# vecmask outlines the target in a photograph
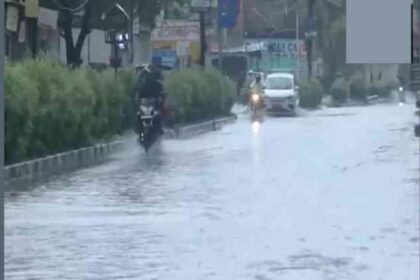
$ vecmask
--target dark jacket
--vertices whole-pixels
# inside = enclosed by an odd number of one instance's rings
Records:
[[[140,71],[136,79],[136,82],[134,87],[134,91],[136,98],[136,100],[140,98],[157,98],[162,97],[163,93],[162,76],[161,70],[157,68],[150,65],[144,69]]]

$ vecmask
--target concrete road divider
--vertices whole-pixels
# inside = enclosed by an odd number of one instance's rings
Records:
[[[118,141],[115,142],[93,146],[45,157],[8,166],[5,167],[4,171],[5,177],[5,181],[11,181],[9,180],[37,177],[54,174],[73,169],[86,166],[100,161],[106,158],[111,153],[120,150],[127,141]]]
[[[7,166],[4,169],[5,181],[10,181],[20,179],[27,179],[60,173],[91,165],[103,161],[111,154],[122,150],[125,145],[132,141],[132,136],[125,139],[109,143],[101,144],[45,157]],[[170,138],[181,139],[190,138],[203,133],[219,129],[223,125],[233,122],[236,118],[236,116],[227,117],[192,125],[181,127],[165,132],[165,138]]]

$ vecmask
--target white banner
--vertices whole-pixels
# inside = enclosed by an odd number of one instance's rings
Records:
[[[210,8],[212,5],[213,0],[191,0],[191,7],[195,9],[198,8],[198,9],[205,8],[203,9]]]
[[[152,41],[199,41],[200,37],[200,27],[198,22],[192,21],[165,21],[158,27],[153,30],[152,35]]]
[[[298,49],[297,47],[296,40],[294,39],[270,39],[268,40],[260,40],[265,43],[264,44],[264,48],[267,52],[284,57],[296,57],[297,51],[298,51],[299,56],[302,57],[306,56],[305,44],[303,40],[299,40],[298,43]]]
[[[18,12],[18,8],[14,6],[10,5],[7,5],[7,10],[6,29],[13,32],[17,32],[18,30],[18,17],[19,19]]]
[[[20,24],[20,28],[19,33],[18,42],[21,43],[25,42],[26,38],[26,26],[25,21],[22,21]]]
[[[177,44],[177,55],[181,57],[187,55],[189,46],[189,42],[187,41],[178,41]]]

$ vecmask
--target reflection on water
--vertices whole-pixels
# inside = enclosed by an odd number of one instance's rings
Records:
[[[256,121],[255,120],[252,124],[252,130],[254,134],[258,134],[260,130],[261,125],[260,122]]]
[[[418,179],[418,165],[417,142],[410,144],[409,131],[402,131],[413,109],[394,105],[386,108],[376,107],[374,112],[364,113],[363,109],[353,109],[360,114],[335,118],[300,118],[292,120],[269,118],[262,126],[261,122],[251,123],[247,117],[224,130],[184,141],[165,141],[145,155],[142,149],[135,144],[105,164],[41,182],[37,187],[28,186],[5,194],[5,278],[13,280],[40,279],[44,280],[97,279],[170,279],[174,280],[195,279],[223,280],[228,279],[377,279],[418,279],[418,255],[412,255],[418,248],[418,193],[414,183],[402,181],[411,163],[415,169],[409,177]],[[387,154],[394,155],[387,164],[379,165],[369,158]],[[395,275],[383,275],[383,267],[392,267]],[[345,141],[358,148],[342,152]],[[375,183],[366,187],[364,182],[366,173]],[[346,173],[339,169],[330,170],[329,165],[346,166]],[[385,227],[399,228],[397,232],[380,232]],[[364,158],[363,170],[355,166]],[[379,234],[385,238],[368,239]],[[389,181],[383,174],[393,174]],[[395,253],[399,253],[398,259],[390,256]],[[334,228],[336,224],[349,226]],[[391,126],[396,130],[382,129]],[[362,201],[376,201],[371,204]]]

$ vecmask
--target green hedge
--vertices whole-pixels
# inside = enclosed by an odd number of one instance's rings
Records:
[[[116,77],[112,70],[97,71],[90,68],[70,69],[55,62],[44,60],[28,60],[17,63],[7,63],[5,77],[5,132],[6,164],[13,163],[78,148],[92,144],[100,140],[105,140],[131,127],[135,119],[135,108],[133,104],[132,86],[134,81],[134,71],[120,70]],[[188,71],[170,73],[164,83],[168,97],[169,121],[173,124],[189,123],[229,114],[235,98],[235,84],[214,70],[202,71]]]
[[[331,87],[330,92],[332,99],[335,104],[340,104],[346,102],[347,100],[348,95],[347,94],[347,83],[344,78],[339,78],[335,80]]]
[[[381,98],[389,98],[391,95],[392,91],[398,88],[398,84],[394,82],[389,82],[387,83],[381,84],[374,86],[373,85],[370,89],[372,95],[373,94],[377,95]]]
[[[300,107],[305,108],[317,108],[321,103],[324,90],[320,82],[316,79],[314,79],[307,81],[303,81],[299,83],[299,102]]]
[[[179,124],[192,123],[220,116],[229,115],[234,102],[236,87],[234,83],[229,80],[216,70],[212,69],[207,71],[191,70],[186,70],[169,74],[165,80],[164,85],[165,91],[167,95],[167,108],[169,113],[168,120],[169,124]]]
[[[248,105],[249,103],[250,88],[252,81],[246,81],[242,86],[241,91],[240,89],[240,94],[237,99],[237,102],[240,104],[244,105]]]
[[[367,98],[367,88],[365,84],[365,80],[361,77],[354,77],[350,82],[350,97],[352,100],[366,102]]]
[[[133,73],[129,71],[121,71],[116,78],[111,70],[99,72],[86,68],[72,70],[55,62],[44,60],[29,60],[13,64],[7,62],[5,77],[5,132],[6,164],[77,148],[91,144],[98,140],[108,138],[123,130],[127,125],[126,120],[133,119],[134,111],[131,105],[131,89]]]

